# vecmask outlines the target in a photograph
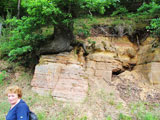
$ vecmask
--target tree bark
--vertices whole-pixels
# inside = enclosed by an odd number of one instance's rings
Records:
[[[1,38],[1,33],[2,27],[2,23],[0,21],[0,36]]]
[[[39,52],[41,53],[39,54],[51,54],[58,53],[62,52],[71,51],[73,47],[72,48],[71,44],[74,40],[73,29],[73,23],[71,23],[71,24],[67,26],[68,25],[61,25],[63,24],[55,25],[54,28],[54,34],[51,41],[49,42],[45,45],[41,47]]]
[[[21,0],[18,0],[18,4],[17,8],[18,12],[17,13],[17,17],[19,20],[20,16],[20,12]]]

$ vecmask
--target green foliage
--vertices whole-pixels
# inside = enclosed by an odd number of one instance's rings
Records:
[[[117,7],[115,11],[111,14],[111,16],[115,16],[119,15],[120,16],[125,15],[129,12],[128,11],[125,7],[120,6],[118,7]]]
[[[25,46],[21,48],[17,48],[10,51],[8,55],[10,57],[9,60],[12,61],[16,60],[17,57],[22,55],[26,53],[31,51],[32,49],[32,47],[30,46]]]
[[[143,12],[141,13],[146,12],[150,12],[148,11],[154,7],[152,6],[156,3],[152,3],[148,4],[144,3],[144,4],[136,10],[139,12]]]
[[[156,0],[152,0],[152,1],[145,3],[145,2],[138,8],[136,13],[132,13],[127,11],[128,10],[122,7],[118,8],[117,6],[118,9],[112,13],[112,17],[113,16],[117,15],[120,16],[120,19],[115,20],[113,23],[117,32],[121,34],[118,35],[122,36],[123,34],[121,33],[129,32],[126,34],[132,35],[133,31],[137,29],[143,29],[147,28],[153,35],[159,37],[160,32],[159,28],[160,24],[159,20],[160,14],[160,4]],[[122,3],[130,3],[125,0],[123,0]],[[140,2],[142,2],[141,0]]]
[[[157,16],[158,15],[159,17],[160,11],[160,5],[155,3],[156,2],[152,2],[148,4],[144,3],[141,7],[137,9],[137,13],[138,12],[142,14],[152,15],[152,17]]]
[[[113,3],[118,1],[116,0],[109,0],[111,1],[105,0],[68,0],[52,0],[48,1],[44,0],[27,0],[27,4],[25,3],[21,4],[28,9],[27,10],[27,11],[30,16],[38,17],[42,24],[46,24],[44,23],[50,24],[48,23],[55,24],[62,24],[69,25],[70,22],[74,22],[71,20],[77,16],[74,16],[74,15],[79,13],[83,13],[83,15],[93,12],[97,12],[104,13],[105,11],[104,7],[108,7]],[[82,14],[81,15],[82,17]],[[42,17],[39,17],[40,16]]]
[[[1,44],[0,49],[1,53],[1,57],[6,57],[8,56],[11,61],[18,59],[18,58],[26,53],[28,53],[32,51],[30,50],[35,50],[37,46],[40,41],[43,41],[44,37],[45,36],[42,36],[40,32],[36,30],[37,28],[37,26],[32,26],[32,25],[36,19],[36,18],[29,17],[25,17],[25,16],[21,18],[23,19],[18,19],[14,17],[12,19],[8,19],[5,21],[5,25],[8,27],[5,29],[3,29],[3,36],[6,36],[7,33],[9,35],[7,35],[6,39],[0,39]],[[8,30],[10,31],[7,31]]]
[[[47,36],[43,34],[41,29],[44,27],[49,26],[54,26],[54,29],[65,28],[69,28],[72,32],[74,20],[77,17],[88,14],[92,15],[92,12],[97,12],[101,14],[105,13],[105,8],[109,7],[109,6],[118,1],[118,0],[86,0],[22,0],[21,7],[22,7],[25,14],[19,20],[15,17],[12,18],[12,13],[10,18],[7,18],[4,24],[5,28],[3,28],[3,36],[0,40],[1,45],[0,48],[0,58],[9,57],[9,60],[14,61],[19,61],[20,59],[25,61],[29,60],[29,58],[24,56],[29,56],[35,51],[39,48],[40,45],[44,43]],[[84,24],[80,30],[79,28],[79,33],[84,35],[85,36],[89,36],[89,32],[90,28]]]
[[[85,37],[85,38],[90,36],[90,28],[91,30],[90,26],[86,25],[87,24],[82,24],[81,28],[77,29],[77,34],[80,36]]]
[[[158,19],[152,19],[151,24],[150,22],[150,26],[145,27],[152,32],[150,33],[153,33],[153,35],[160,37],[160,18],[156,18]]]
[[[3,85],[3,83],[5,79],[8,75],[7,75],[6,71],[2,71],[1,73],[0,71],[0,85]]]
[[[89,48],[95,49],[96,41],[94,41],[90,39],[88,39],[88,42],[90,47]]]
[[[0,16],[4,16],[3,17],[7,15],[8,11],[9,12],[13,15],[16,15],[17,7],[17,0],[1,0],[0,3]]]
[[[158,4],[160,4],[160,1],[158,0],[152,0],[152,2],[154,2]]]
[[[97,42],[90,39],[88,39],[88,43],[92,45],[93,43],[95,46],[96,43]]]
[[[152,19],[150,23],[151,24],[146,27],[146,28],[151,31],[151,34],[152,32],[154,36],[158,36],[159,38],[160,34],[160,17],[159,19],[160,15],[160,4],[156,3],[156,1],[154,2],[152,2],[148,4],[144,3],[137,11],[142,14],[145,15],[150,16],[147,18],[151,18]]]

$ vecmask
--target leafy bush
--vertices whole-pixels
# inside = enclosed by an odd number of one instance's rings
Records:
[[[153,35],[160,37],[160,18],[156,18],[158,19],[152,19],[151,24],[150,22],[150,26],[145,27],[152,32],[150,33],[153,33]]]
[[[158,15],[159,17],[160,13],[160,5],[155,3],[156,2],[152,2],[148,4],[145,3],[140,7],[137,9],[137,12],[143,14],[148,14],[146,15],[151,16],[151,14],[153,18],[154,17]]]
[[[14,61],[14,60],[18,60],[18,58],[25,54],[28,54],[34,50],[36,50],[39,43],[43,41],[45,37],[39,32],[41,31],[37,31],[37,26],[31,26],[35,23],[36,25],[36,18],[30,17],[25,17],[25,16],[20,19],[18,19],[14,17],[11,19],[7,19],[4,24],[7,27],[3,29],[3,34],[4,38],[2,37],[4,39],[0,39],[1,46],[0,47],[0,53],[1,53],[0,57],[9,57],[9,60]]]
[[[25,46],[21,48],[17,48],[10,51],[8,55],[10,57],[9,60],[12,61],[16,60],[17,57],[22,55],[26,53],[31,51],[32,49],[32,47],[30,46]]]
[[[119,27],[116,28],[119,29],[122,31],[121,33],[123,33],[124,30],[127,29],[126,31],[130,31],[129,33],[129,35],[131,35],[130,33],[133,33],[135,29],[144,29],[146,28],[151,31],[151,33],[155,36],[159,37],[160,35],[160,5],[156,0],[152,0],[152,2],[146,3],[144,3],[138,8],[136,13],[128,13],[126,17],[128,17],[126,18],[124,16],[122,20],[117,20],[115,21],[119,21],[114,23],[114,24]],[[123,10],[117,9],[119,10],[112,13],[115,13],[111,15],[118,14],[119,12],[117,11],[124,11],[125,14],[125,8],[124,10],[122,9]],[[128,21],[129,19],[131,24],[127,23],[126,20],[128,18]],[[123,22],[121,24],[120,21],[121,21]],[[125,18],[125,22],[123,19]]]
[[[109,7],[111,5],[120,0],[91,0],[93,1],[87,0],[51,0],[45,1],[47,0],[26,0],[21,2],[21,8],[23,8],[25,14],[19,20],[15,17],[6,20],[4,24],[5,28],[4,30],[7,35],[3,35],[5,39],[0,39],[1,46],[0,47],[0,57],[9,57],[10,60],[19,61],[19,58],[24,57],[24,59],[27,53],[28,57],[30,55],[40,47],[45,41],[46,36],[42,34],[41,28],[43,27],[54,26],[54,31],[55,31],[53,36],[55,36],[59,37],[59,35],[54,35],[57,34],[67,34],[67,36],[71,37],[72,40],[73,36],[73,27],[74,19],[79,16],[78,13],[82,13],[81,16],[91,14],[92,16],[92,12],[97,12],[102,14],[105,12],[105,8]],[[84,35],[85,36],[89,36],[89,30],[90,28],[84,24],[80,30],[79,28],[79,33]],[[70,32],[70,36],[66,31]],[[26,62],[28,60],[22,59]]]
[[[81,28],[78,28],[77,30],[77,34],[80,36],[85,38],[90,36],[90,28],[91,30],[90,26],[86,25],[87,24],[82,24]]]
[[[120,16],[125,15],[128,13],[128,10],[124,7],[121,6],[117,7],[115,11],[111,14],[111,16],[122,15]]]
[[[147,12],[149,12],[150,9],[152,9],[155,3],[153,2],[149,4],[147,4],[145,3],[137,9],[137,11],[142,13]]]

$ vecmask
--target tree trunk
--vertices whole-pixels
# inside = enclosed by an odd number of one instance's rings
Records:
[[[17,17],[19,20],[20,16],[20,12],[21,0],[18,0],[18,4],[17,8],[18,12],[17,13]]]
[[[0,36],[1,38],[1,33],[2,27],[2,23],[0,21]]]
[[[45,45],[41,47],[39,52],[41,53],[39,54],[50,54],[63,52],[67,51],[71,51],[72,49],[71,43],[74,41],[73,28],[73,24],[72,22],[69,26],[63,25],[58,25],[54,26],[54,34],[51,41],[49,42]]]

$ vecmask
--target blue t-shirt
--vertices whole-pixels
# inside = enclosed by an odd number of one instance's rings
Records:
[[[16,105],[10,110],[9,111],[6,117],[6,120],[29,120],[29,112],[30,112],[29,108],[25,102],[21,99],[19,103]]]

